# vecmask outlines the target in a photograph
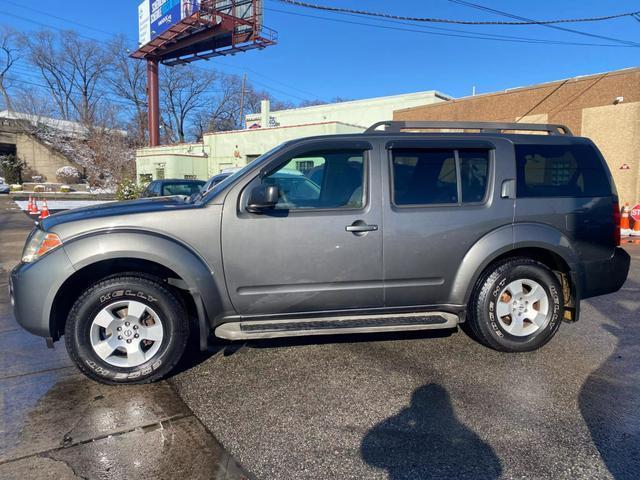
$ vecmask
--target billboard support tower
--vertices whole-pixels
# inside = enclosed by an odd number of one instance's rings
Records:
[[[155,59],[147,59],[147,77],[148,113],[149,141],[149,147],[155,147],[160,145],[159,130],[160,115],[159,94],[159,77],[158,72],[159,62]]]
[[[263,49],[276,43],[277,35],[275,31],[263,25],[262,0],[145,0],[139,5],[138,14],[140,47],[130,57],[147,61],[149,132],[149,143],[151,147],[160,145],[160,135],[159,80],[158,76],[160,64],[171,66],[219,56],[232,55],[254,49]]]

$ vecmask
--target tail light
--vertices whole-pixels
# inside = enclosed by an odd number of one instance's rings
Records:
[[[613,204],[613,211],[614,229],[615,227],[614,234],[614,239],[616,247],[621,245],[621,232],[620,228],[621,224],[621,215],[619,202],[616,200]]]

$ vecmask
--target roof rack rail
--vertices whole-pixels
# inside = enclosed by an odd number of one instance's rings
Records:
[[[537,131],[546,132],[550,135],[573,136],[571,130],[566,126],[559,124],[510,123],[492,122],[439,121],[382,121],[374,124],[365,131],[365,133],[374,133],[378,132],[393,133],[399,133],[405,130],[435,129],[478,130],[482,133],[500,133],[503,131]],[[377,130],[384,125],[384,130]]]

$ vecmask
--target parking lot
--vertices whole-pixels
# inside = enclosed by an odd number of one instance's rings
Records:
[[[171,379],[184,401],[232,454],[258,478],[386,478],[395,479],[436,478],[637,479],[640,468],[640,278],[640,247],[628,248],[634,257],[630,278],[619,293],[584,301],[580,323],[563,325],[551,343],[540,351],[522,354],[503,354],[481,347],[462,333],[339,337],[256,342],[231,345],[199,365]]]
[[[581,322],[563,325],[554,340],[540,351],[518,355],[497,353],[473,342],[462,331],[339,337],[217,344],[204,356],[194,355],[170,380],[145,387],[106,387],[87,380],[70,365],[62,343],[47,351],[43,341],[20,330],[11,316],[6,295],[6,272],[17,260],[30,223],[7,199],[1,199],[0,227],[2,236],[0,324],[0,478],[16,478],[28,474],[65,478],[241,478],[244,474],[233,458],[257,478],[391,478],[550,478],[637,478],[640,466],[640,335],[636,324],[640,319],[640,246],[628,247],[634,258],[628,282],[619,293],[583,302]]]

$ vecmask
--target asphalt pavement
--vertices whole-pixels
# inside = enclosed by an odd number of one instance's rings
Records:
[[[44,340],[29,334],[19,327],[12,316],[8,297],[7,276],[10,269],[18,262],[25,239],[33,224],[7,196],[0,196],[0,479],[47,479],[68,480],[81,478],[90,479],[198,479],[237,480],[249,478],[249,474],[236,463],[182,401],[169,383],[128,387],[111,387],[96,383],[79,374],[69,360],[63,343],[56,344],[55,350],[47,349]]]
[[[240,464],[258,479],[580,479],[638,479],[640,470],[640,246],[628,247],[634,258],[630,278],[619,293],[584,301],[580,323],[562,325],[555,339],[540,351],[522,354],[502,354],[480,346],[460,331],[305,338],[239,343],[216,343],[206,355],[193,354],[170,380],[142,387],[105,387],[83,377],[71,366],[62,345],[47,351],[43,341],[20,330],[10,314],[6,294],[6,272],[16,262],[30,224],[26,216],[0,198],[0,478],[241,478],[249,475]]]
[[[236,459],[260,479],[533,479],[639,479],[640,471],[640,246],[628,247],[634,258],[630,278],[619,293],[584,301],[581,320],[574,324],[563,324],[552,342],[539,351],[521,354],[500,354],[476,343],[461,332],[340,337],[251,342],[224,345],[209,359],[171,379],[182,398]]]

